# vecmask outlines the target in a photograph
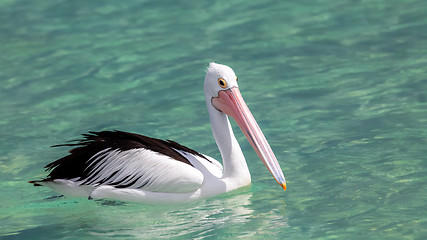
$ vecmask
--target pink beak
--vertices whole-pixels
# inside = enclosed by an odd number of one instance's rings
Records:
[[[273,152],[266,139],[254,118],[243,99],[238,88],[233,86],[232,88],[225,90],[218,91],[218,97],[211,98],[213,106],[222,112],[232,117],[236,122],[244,134],[259,157],[278,183],[280,185],[286,190],[286,181],[279,164]]]

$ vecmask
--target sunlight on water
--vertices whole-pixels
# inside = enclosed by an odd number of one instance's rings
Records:
[[[0,2],[0,48],[2,53],[0,75],[0,186],[1,190],[0,239],[152,239],[156,238],[197,239],[234,239],[238,237],[247,239],[426,239],[427,157],[427,47],[427,2],[419,0],[395,1],[330,0],[326,1],[189,1],[181,3],[158,1],[53,1],[35,2],[10,0]],[[289,183],[286,193],[276,183],[240,132],[235,131],[247,159],[252,176],[252,185],[214,198],[183,205],[149,206],[109,201],[61,198],[48,189],[32,187],[27,181],[46,177],[42,167],[65,154],[68,148],[48,148],[52,145],[79,138],[84,132],[118,129],[176,141],[216,158],[220,157],[212,137],[202,89],[205,71],[210,61],[231,65],[239,77],[240,91],[272,147]]]

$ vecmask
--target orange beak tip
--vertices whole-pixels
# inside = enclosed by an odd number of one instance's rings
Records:
[[[281,183],[280,185],[282,186],[285,191],[286,191],[287,187],[286,188],[286,183]]]

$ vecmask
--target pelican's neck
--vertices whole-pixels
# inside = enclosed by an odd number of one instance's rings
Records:
[[[208,97],[206,97],[207,106],[208,108],[213,135],[222,157],[223,165],[223,175],[222,179],[232,180],[234,184],[235,183],[243,186],[249,184],[251,180],[249,170],[240,146],[237,141],[235,137],[229,121],[227,116],[213,107],[211,103],[211,99]]]

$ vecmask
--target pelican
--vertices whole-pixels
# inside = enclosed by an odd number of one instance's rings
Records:
[[[74,146],[70,154],[45,166],[46,171],[50,171],[46,178],[29,182],[37,186],[46,186],[63,195],[74,197],[85,197],[91,199],[109,199],[123,201],[153,204],[182,203],[210,197],[240,188],[251,183],[250,173],[242,151],[234,135],[227,116],[231,116],[236,122],[259,157],[281,187],[286,191],[286,182],[282,171],[271,148],[240,94],[235,73],[230,67],[211,62],[206,72],[204,83],[204,92],[214,138],[221,154],[223,167],[217,160],[170,140],[161,140],[133,133],[113,131],[90,132],[75,142],[55,146]]]

